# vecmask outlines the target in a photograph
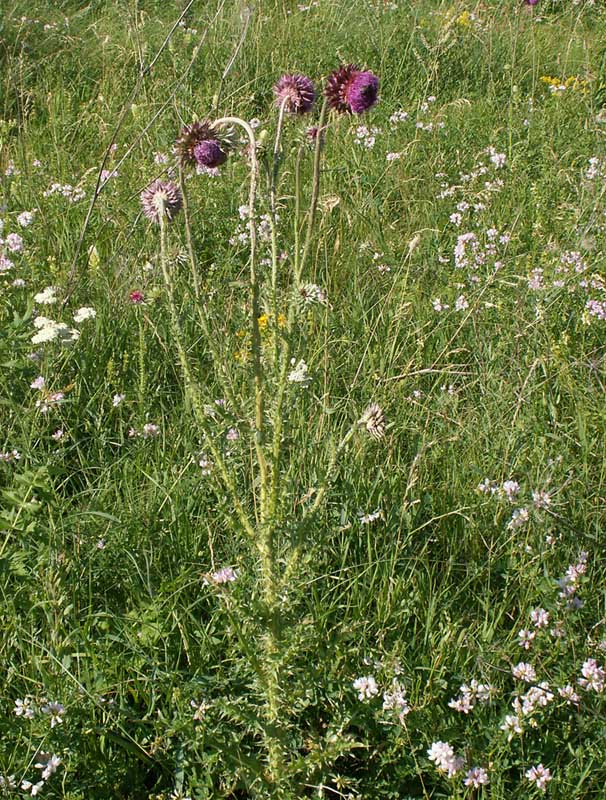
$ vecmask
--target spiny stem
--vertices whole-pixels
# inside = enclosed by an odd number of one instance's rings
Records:
[[[298,525],[299,531],[303,532],[306,524],[318,511],[332,482],[339,459],[359,425],[353,424],[349,429],[331,455],[322,483],[317,491],[313,502],[304,513]],[[281,589],[289,584],[298,565],[304,538],[300,535],[294,547],[290,552],[281,582]]]
[[[187,356],[183,344],[183,335],[174,299],[172,281],[168,268],[166,246],[166,217],[164,204],[159,202],[161,252],[160,256],[161,268],[167,294],[172,331],[185,383],[185,393],[189,400],[197,423],[205,436],[215,464],[228,491],[239,521],[243,529],[251,539],[255,539],[255,532],[246,512],[239,499],[239,494],[234,482],[227,470],[222,454],[214,442],[203,407],[200,400],[200,391],[192,374]]]
[[[186,235],[186,239],[190,264],[195,299],[199,302],[200,294],[200,290],[197,265],[193,245],[193,241],[190,222],[188,200],[187,193],[185,189],[185,184],[183,171],[181,163],[179,163],[179,182],[181,193]]]
[[[280,105],[269,180],[271,250],[272,271],[271,284],[272,299],[273,333],[274,365],[278,364],[279,347],[278,342],[278,313],[277,290],[278,262],[277,231],[277,201],[276,197],[279,160],[281,149],[281,137],[286,104],[289,98],[285,96]]]
[[[256,151],[256,141],[253,129],[242,119],[235,117],[224,117],[214,122],[216,126],[233,124],[243,128],[248,138],[251,164],[249,203],[250,268],[251,298],[252,355],[255,397],[255,424],[254,445],[259,468],[260,488],[260,518],[262,527],[267,517],[268,475],[267,464],[263,448],[264,432],[264,412],[263,371],[261,357],[261,339],[259,323],[260,309],[260,286],[257,271],[257,255],[256,250],[257,238],[255,212],[256,195],[259,169]]]
[[[296,311],[296,298],[293,294],[289,305],[280,373],[278,383],[276,404],[274,416],[274,431],[272,445],[272,478],[269,502],[269,517],[275,518],[278,503],[280,464],[282,447],[283,421],[283,409],[292,348],[292,340]],[[296,207],[297,215],[295,221],[296,239],[294,279],[295,292],[300,284],[303,271],[310,249],[319,195],[320,181],[320,162],[323,133],[328,107],[326,98],[322,106],[315,145],[312,185],[312,196],[308,212],[306,236],[302,256],[299,255],[298,238],[298,216],[300,205],[299,161],[297,165]]]

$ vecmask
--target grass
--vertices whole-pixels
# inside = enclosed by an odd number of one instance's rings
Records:
[[[167,3],[124,2],[9,2],[0,24],[0,134],[1,236],[22,235],[24,252],[4,252],[15,264],[5,273],[0,326],[3,452],[22,456],[0,464],[0,653],[5,669],[0,691],[0,793],[32,794],[51,752],[62,762],[39,789],[48,798],[424,798],[531,798],[542,794],[525,773],[540,763],[552,771],[546,794],[554,798],[600,798],[604,792],[604,688],[579,685],[591,657],[604,670],[605,576],[601,541],[605,504],[604,319],[591,314],[586,301],[604,302],[604,60],[606,29],[603,4],[543,1],[532,10],[514,2],[341,2]],[[363,117],[332,117],[322,156],[319,206],[303,280],[325,289],[328,303],[296,307],[293,332],[274,324],[269,267],[261,265],[262,360],[266,381],[264,422],[269,453],[281,380],[272,341],[310,369],[310,386],[286,384],[277,509],[264,526],[255,421],[248,244],[239,208],[248,202],[249,164],[239,150],[217,176],[192,176],[187,182],[194,252],[203,285],[203,305],[194,296],[183,219],[170,225],[167,256],[182,333],[176,332],[161,271],[159,231],[140,214],[139,193],[171,165],[173,143],[182,124],[207,115],[257,118],[262,168],[258,214],[270,214],[265,168],[277,125],[272,86],[283,72],[307,73],[319,85],[336,65],[353,61],[381,76],[380,103]],[[293,293],[296,156],[310,120],[286,118],[278,186],[279,312],[287,315]],[[31,344],[36,315],[60,319],[82,332],[73,346]],[[510,740],[502,727],[515,699],[546,680],[550,687]],[[464,715],[448,705],[472,679],[491,686],[490,700]],[[246,535],[216,463],[200,468],[217,446],[255,533]],[[427,758],[436,741],[448,742],[466,763],[450,778]],[[385,410],[386,436],[377,442],[355,423],[372,401]],[[588,556],[572,586],[583,607],[571,608],[557,582],[584,550]],[[313,186],[312,149],[301,150],[301,207],[307,209]],[[383,708],[383,692],[404,691],[409,714]],[[487,786],[464,786],[465,773],[476,765],[488,771]],[[529,685],[512,677],[512,666],[532,662],[537,678]],[[83,188],[86,197],[77,202],[49,189],[53,183]],[[57,286],[58,304],[43,307],[32,298],[47,286]],[[378,692],[360,701],[354,680],[374,677]],[[209,575],[231,565],[238,579],[216,587]],[[79,306],[94,306],[96,317],[76,326],[71,315]],[[101,167],[118,170],[91,204]],[[550,614],[547,628],[534,628],[529,613],[541,607]],[[199,387],[186,388],[178,341]],[[355,428],[330,475],[330,458],[352,424]],[[15,701],[29,699],[34,716],[15,715]],[[58,390],[65,396],[43,413],[39,402]],[[521,628],[536,633],[528,651],[518,643]],[[508,479],[520,485],[511,503],[502,487]],[[557,691],[568,684],[580,697],[572,704]],[[324,485],[327,493],[315,514],[307,513]],[[33,223],[21,228],[16,216],[34,210]],[[64,707],[51,727],[50,701]],[[511,524],[518,509],[528,510],[527,522]],[[158,435],[142,436],[145,424],[159,425]],[[39,374],[47,381],[43,390],[29,388]],[[270,588],[293,565],[278,593]],[[260,242],[260,259],[270,258],[268,242]],[[532,492],[548,492],[546,509]],[[488,478],[494,491],[477,489]]]

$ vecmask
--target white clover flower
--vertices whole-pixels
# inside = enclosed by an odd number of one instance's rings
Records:
[[[535,631],[525,629],[521,629],[518,634],[519,641],[519,645],[525,649],[525,650],[529,650],[530,646],[536,635]]]
[[[29,226],[32,222],[34,217],[33,216],[33,212],[24,211],[17,216],[17,222],[21,227],[25,227]]]
[[[508,741],[511,741],[516,734],[521,735],[523,730],[520,718],[516,715],[506,715],[505,720],[500,726],[500,729],[506,731],[508,735]]]
[[[406,691],[395,678],[392,682],[391,690],[384,692],[383,697],[383,710],[397,710],[400,721],[411,711],[406,698]]]
[[[545,609],[541,608],[537,608],[532,610],[530,614],[530,618],[532,622],[536,628],[543,628],[549,626],[550,617],[549,613]]]
[[[90,319],[94,319],[96,316],[96,310],[91,307],[81,307],[74,313],[73,317],[74,321],[78,324],[86,320]]]
[[[115,407],[119,406],[124,400],[126,395],[122,394],[114,394],[113,398],[112,399],[112,406]]]
[[[530,517],[527,508],[520,508],[514,510],[511,518],[507,526],[511,530],[519,528],[523,526],[528,522]]]
[[[35,768],[42,770],[41,777],[43,781],[48,780],[56,771],[58,767],[62,762],[61,758],[54,754],[46,753],[38,753],[38,761],[34,764]]]
[[[433,743],[427,752],[428,758],[434,762],[438,770],[447,773],[448,777],[452,777],[458,773],[464,764],[464,759],[459,756],[455,756],[453,748],[446,742],[437,741]]]

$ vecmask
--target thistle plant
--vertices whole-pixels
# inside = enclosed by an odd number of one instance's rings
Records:
[[[360,418],[351,421],[327,450],[324,474],[313,493],[313,500],[300,512],[288,511],[297,505],[285,476],[285,461],[289,456],[283,434],[291,411],[286,399],[290,383],[308,384],[307,365],[303,359],[293,371],[293,349],[302,299],[318,297],[325,303],[323,290],[303,282],[315,233],[321,174],[321,163],[329,106],[358,113],[374,105],[378,83],[377,78],[350,65],[339,72],[339,105],[330,102],[338,80],[331,79],[320,113],[314,142],[310,198],[306,205],[301,190],[301,166],[309,147],[301,145],[297,151],[293,223],[296,245],[291,269],[281,275],[277,208],[286,115],[296,119],[311,111],[315,96],[313,81],[304,75],[284,75],[275,86],[277,120],[273,146],[264,153],[262,165],[267,179],[265,198],[260,191],[261,168],[254,128],[236,115],[187,125],[182,130],[175,147],[180,173],[179,186],[156,181],[141,196],[145,215],[160,228],[160,260],[173,341],[182,376],[185,396],[235,518],[258,561],[259,602],[251,610],[233,602],[227,590],[220,592],[235,629],[242,631],[260,626],[260,646],[252,648],[244,633],[238,640],[256,678],[262,700],[262,774],[249,781],[249,789],[258,796],[295,797],[308,768],[288,740],[287,732],[289,715],[286,664],[287,651],[296,637],[291,620],[284,611],[284,599],[297,570],[314,518],[323,505],[342,456],[357,431],[364,429],[378,440],[385,432],[383,413],[377,404],[370,405]],[[206,291],[200,282],[188,211],[189,206],[183,173],[195,166],[214,167],[224,164],[234,147],[234,128],[244,131],[249,171],[248,215],[249,325],[251,347],[247,385],[238,393],[224,372],[223,359],[208,311]],[[180,316],[168,245],[169,229],[180,209],[184,209],[186,237],[199,323],[216,377],[230,404],[246,417],[254,452],[250,476],[251,496],[243,497],[239,483],[214,436],[201,383],[197,378]],[[271,247],[271,273],[267,279],[259,269],[257,229],[260,202],[268,204]],[[263,349],[261,326],[263,298],[269,298],[273,347]],[[224,584],[221,571],[207,581],[213,586]],[[284,329],[279,331],[278,319],[286,306]],[[287,528],[293,532],[288,541],[282,533]],[[231,570],[228,584],[236,578]]]

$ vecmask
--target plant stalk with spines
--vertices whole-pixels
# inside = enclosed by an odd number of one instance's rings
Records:
[[[271,464],[272,481],[269,502],[269,518],[275,520],[278,511],[280,465],[282,450],[283,420],[283,410],[286,393],[292,348],[292,339],[297,307],[296,293],[299,287],[302,275],[310,249],[318,203],[320,182],[320,165],[322,145],[322,138],[328,107],[327,101],[323,100],[315,143],[312,182],[312,195],[308,211],[305,241],[302,254],[299,253],[299,236],[295,237],[294,272],[294,291],[289,304],[276,398]],[[300,209],[300,184],[299,169],[296,173],[296,195],[295,200],[297,213]],[[299,218],[294,221],[298,233]]]
[[[237,488],[227,468],[222,454],[214,441],[204,409],[200,399],[201,395],[199,388],[192,373],[183,342],[184,338],[174,297],[174,289],[168,265],[167,248],[167,229],[164,203],[160,200],[159,207],[161,252],[160,257],[161,268],[167,296],[173,338],[184,379],[185,395],[191,406],[194,417],[206,440],[214,461],[231,499],[241,526],[250,539],[255,540],[255,528],[240,500]]]

